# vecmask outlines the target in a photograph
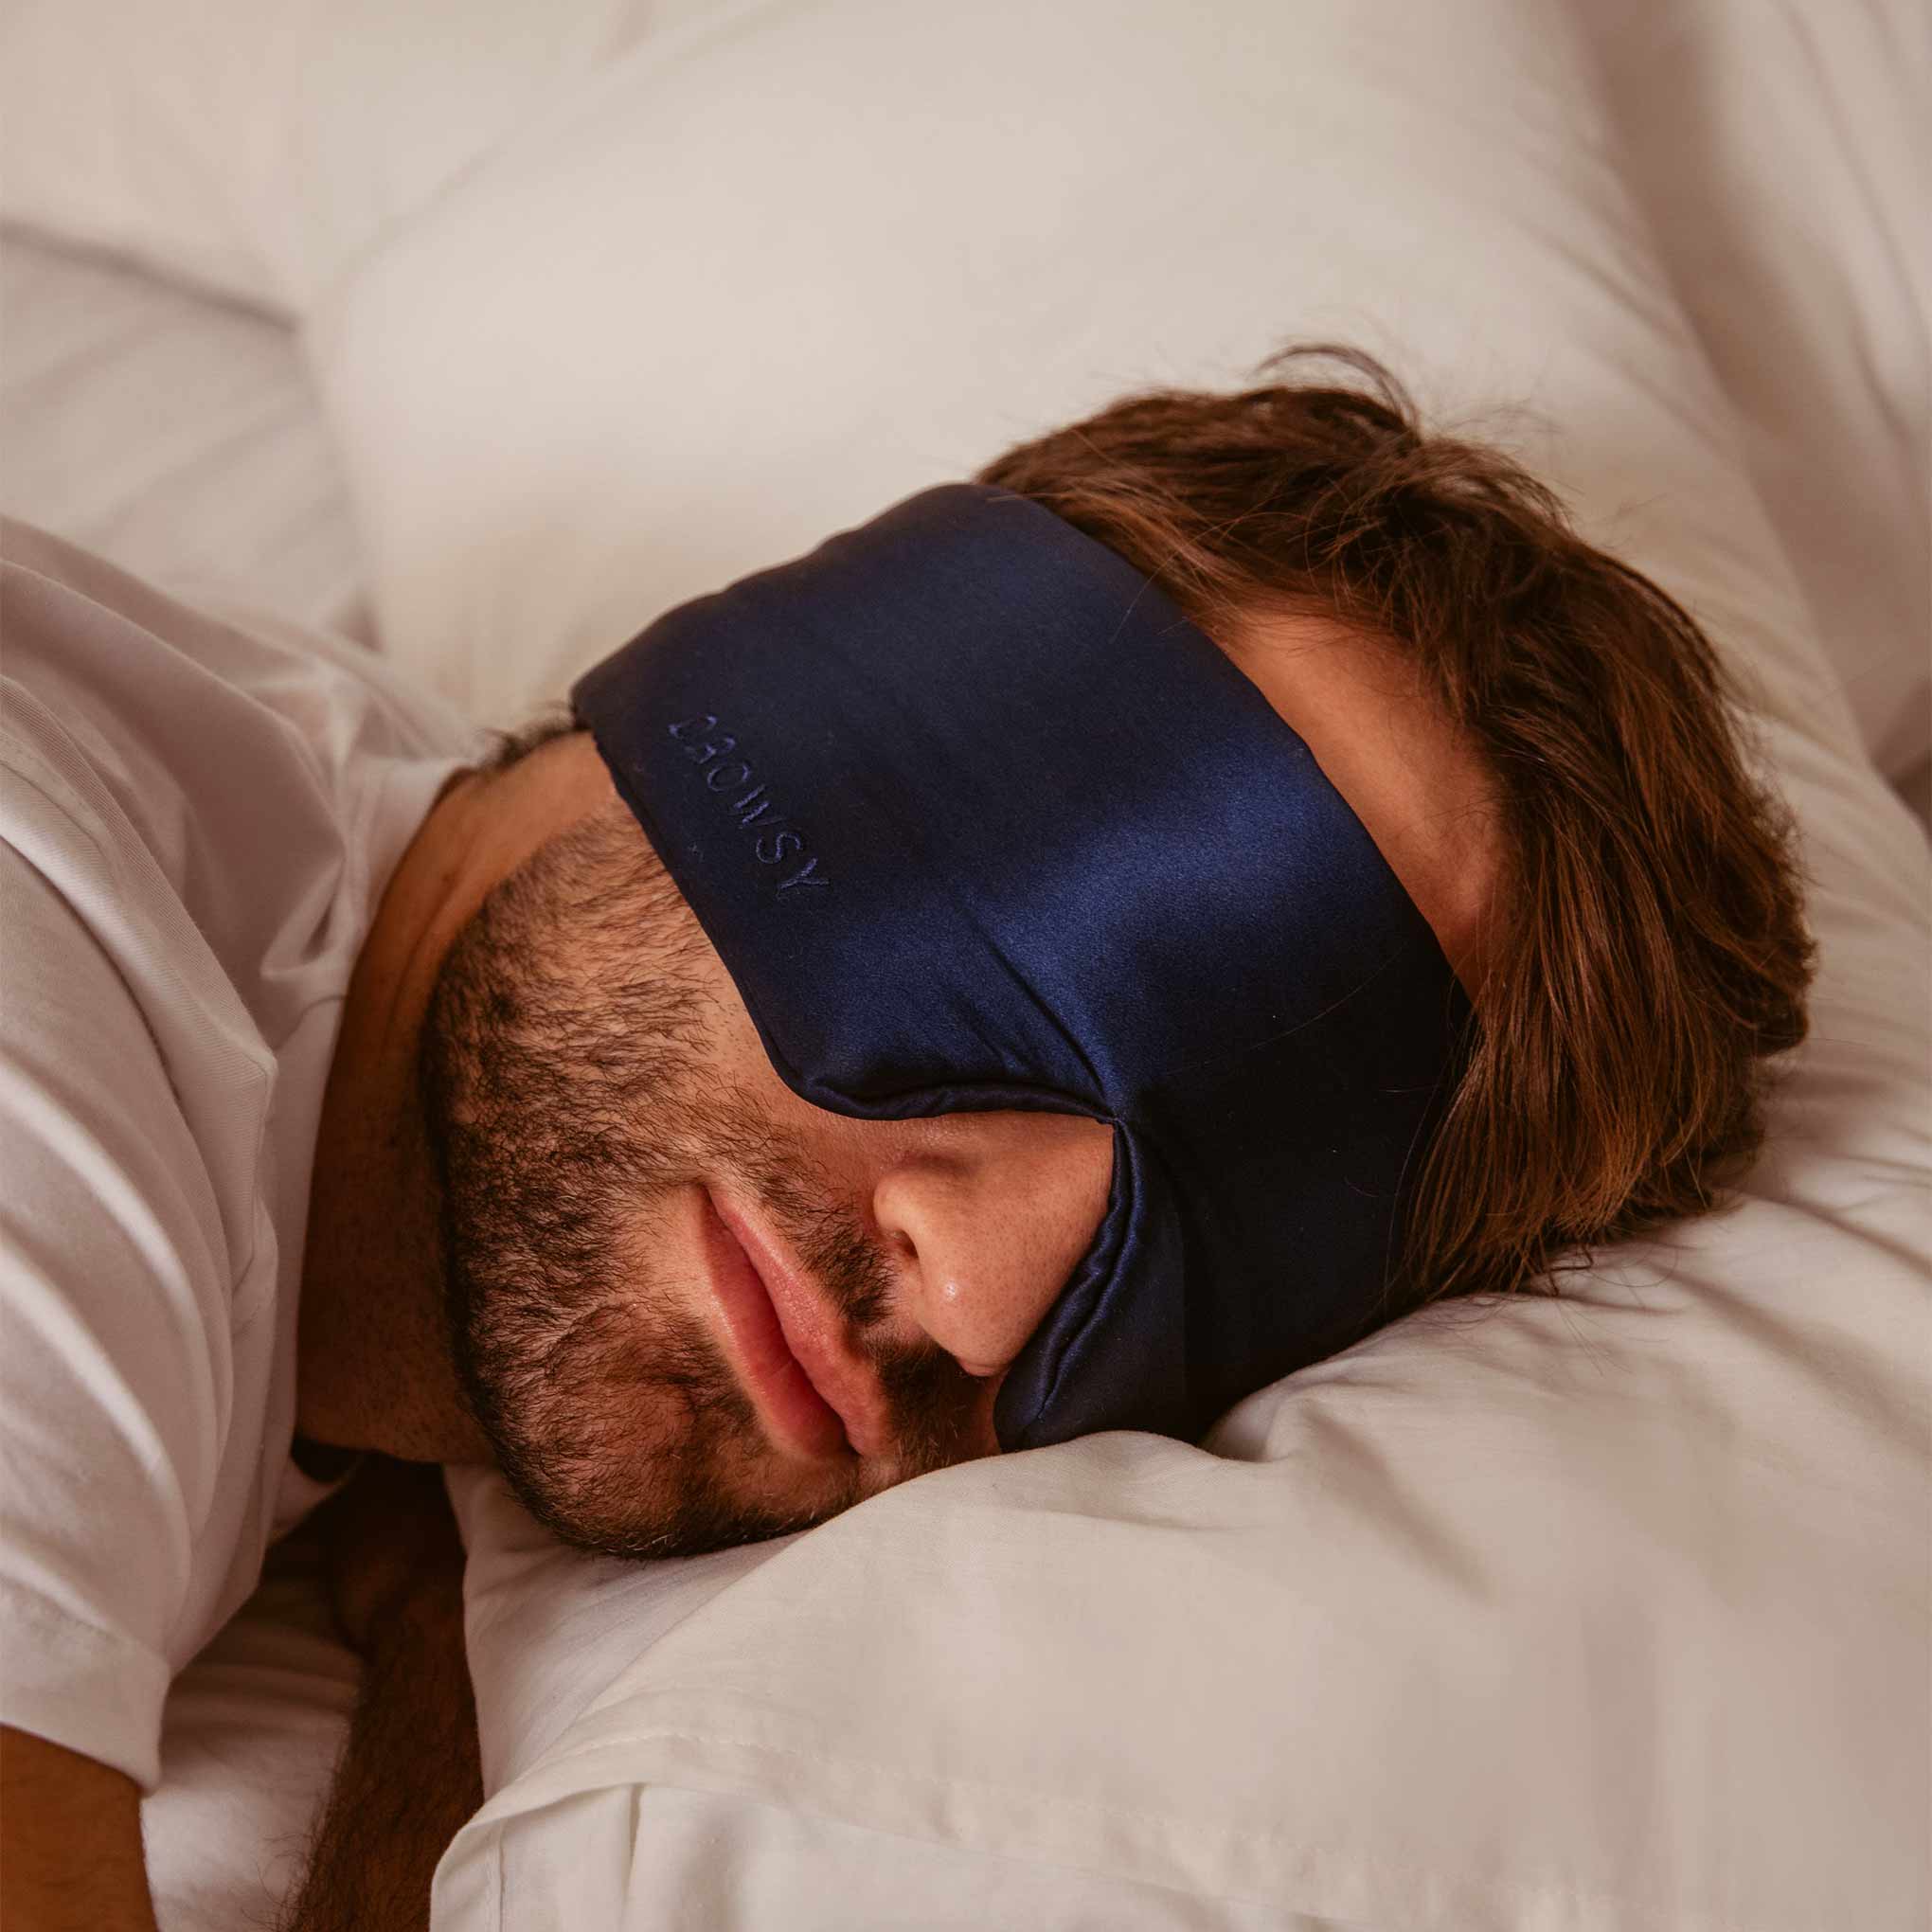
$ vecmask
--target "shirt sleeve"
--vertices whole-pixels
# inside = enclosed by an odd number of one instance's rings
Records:
[[[232,1269],[206,1165],[140,1009],[125,981],[55,886],[11,846],[0,846],[0,1720],[124,1771],[148,1791],[157,1783],[161,1711],[174,1665],[170,1649],[188,1589],[194,1539],[208,1512],[230,1377]]]

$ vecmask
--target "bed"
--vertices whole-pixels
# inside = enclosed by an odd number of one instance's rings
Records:
[[[1810,1040],[1775,1104],[1773,1144],[1733,1211],[1613,1252],[1559,1301],[1429,1311],[1248,1400],[1199,1447],[1124,1434],[939,1473],[804,1535],[675,1565],[600,1564],[554,1547],[487,1474],[456,1472],[489,1800],[438,1871],[435,1923],[447,1932],[557,1925],[1693,1928],[1921,1925],[1929,1912],[1927,1372],[1932,1357],[1927,940],[1932,893],[1926,337],[1923,22],[1905,5],[1121,7],[919,10],[857,0],[778,3],[206,6],[188,33],[154,11],[70,0],[13,9],[0,27],[0,504],[188,592],[337,630],[395,656],[488,721],[510,723],[649,616],[1133,385],[1231,382],[1288,338],[1344,335],[1386,356],[1426,402],[1515,444],[1598,533],[1685,599],[1750,673],[1762,757],[1800,816],[1825,961]],[[164,1926],[260,1927],[295,1869],[355,1689],[297,1535],[247,1607],[176,1683],[145,1832]]]

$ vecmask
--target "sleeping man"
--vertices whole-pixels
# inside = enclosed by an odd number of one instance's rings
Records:
[[[368,1667],[295,1925],[423,1924],[433,1863],[479,1793],[460,1634],[460,1556],[441,1496],[398,1464],[492,1463],[559,1537],[619,1556],[674,1556],[793,1531],[948,1463],[1128,1427],[1198,1440],[1232,1403],[1439,1296],[1546,1287],[1564,1254],[1714,1207],[1760,1149],[1768,1061],[1802,1039],[1813,958],[1784,808],[1746,774],[1725,671],[1692,620],[1655,585],[1579,538],[1552,496],[1495,450],[1424,434],[1395,383],[1364,357],[1340,387],[1307,379],[1296,350],[1245,393],[1135,396],[650,624],[578,681],[567,717],[479,754],[470,732],[346,646],[200,613],[28,526],[7,528],[1,875],[9,989],[0,1029],[6,1499],[1,1906],[9,1928],[152,1924],[138,1828],[170,1679],[251,1592],[269,1544],[376,1452],[326,1510],[337,1611]]]

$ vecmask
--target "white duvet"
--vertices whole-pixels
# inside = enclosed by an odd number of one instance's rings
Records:
[[[1227,382],[1289,337],[1340,334],[1383,353],[1441,415],[1508,437],[1605,540],[1690,602],[1754,683],[1762,758],[1800,816],[1822,966],[1809,1040],[1773,1105],[1773,1146],[1733,1211],[1613,1252],[1559,1301],[1431,1310],[1248,1401],[1200,1448],[1124,1434],[939,1473],[799,1537],[688,1563],[626,1568],[561,1552],[485,1477],[456,1486],[471,1548],[471,1641],[492,1797],[438,1873],[438,1927],[692,1926],[1911,1927],[1928,1916],[1928,1461],[1932,1268],[1926,964],[1932,853],[1892,790],[1926,754],[1924,262],[1911,219],[1923,164],[1909,115],[1923,24],[1905,8],[1417,6],[897,5],[711,7],[651,34],[638,9],[549,9],[516,45],[542,87],[483,86],[470,42],[463,138],[393,140],[382,195],[331,203],[284,151],[278,230],[243,214],[188,267],[285,306],[303,327],[349,479],[384,646],[504,721],[671,601],[779,556],[1079,409],[1147,382]],[[181,229],[124,223],[164,260]]]

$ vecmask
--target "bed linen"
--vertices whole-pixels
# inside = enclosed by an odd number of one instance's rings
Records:
[[[0,507],[153,580],[206,582],[298,622],[368,640],[358,546],[338,461],[295,335],[287,326],[143,272],[133,264],[0,227]]]
[[[142,1804],[143,1840],[160,1932],[266,1932],[300,1873],[359,1688],[361,1665],[336,1634],[325,1594],[314,1538],[301,1528],[270,1550],[261,1583],[242,1608],[175,1680],[163,1714],[160,1783]]]
[[[12,0],[0,15],[0,173],[11,220],[54,238],[113,253],[172,279],[287,321],[298,317],[366,253],[492,150],[616,54],[709,8],[714,0],[188,0],[169,8],[106,0]]]
[[[486,1478],[463,1484],[463,1513],[476,1552],[472,1599],[473,1662],[487,1691],[486,1745],[492,1791],[515,1785],[518,1796],[464,1846],[465,1863],[453,1862],[447,1880],[471,1889],[438,1905],[438,1924],[495,1923],[506,1896],[476,1888],[476,1874],[494,1863],[496,1883],[519,1905],[502,1923],[619,1923],[619,1919],[572,1918],[566,1908],[607,1909],[617,1894],[599,1888],[615,1873],[635,1869],[638,1884],[627,1908],[640,1924],[1007,1923],[1281,1924],[1342,1923],[1325,1911],[1321,1915],[1213,1894],[1210,1856],[1192,1872],[1209,1889],[1136,1883],[1118,1874],[1147,1867],[1147,1854],[1129,1849],[1124,1864],[1115,1860],[1111,1840],[1100,1843],[1099,1866],[1051,1862],[1026,1834],[1025,1820],[972,1821],[969,1806],[952,1806],[939,1796],[902,1801],[914,1829],[903,1832],[852,1821],[855,1801],[858,1813],[883,1802],[877,1795],[834,1791],[830,1804],[811,1775],[773,1781],[770,1766],[693,1768],[689,1751],[673,1764],[668,1759],[654,1780],[641,1780],[648,1756],[591,1761],[593,1753],[555,1751],[561,1734],[576,1726],[586,1705],[635,1663],[663,1647],[653,1640],[689,1625],[699,1668],[719,1668],[711,1638],[740,1625],[721,1624],[707,1637],[699,1617],[714,1597],[728,1607],[739,1585],[813,1538],[790,1540],[701,1561],[690,1566],[661,1566],[657,1572],[601,1565],[560,1553],[518,1520],[519,1514]],[[1820,1338],[1800,1309],[1767,1315],[1739,1286],[1737,1259],[1727,1253],[1701,1254],[1716,1281],[1711,1297],[1747,1329],[1756,1326],[1763,1345],[1756,1351],[1760,1392],[1771,1395],[1770,1412],[1781,1434],[1769,1446],[1762,1436],[1750,1440],[1754,1452],[1801,1476],[1826,1470],[1840,1483],[1836,1500],[1852,1494],[1892,1499],[1908,1526],[1915,1521],[1911,1482],[1923,1471],[1922,1449],[1912,1431],[1923,1429],[1923,1395],[1906,1386],[1904,1422],[1894,1413],[1876,1426],[1859,1417],[1860,1405],[1878,1395],[1878,1409],[1901,1392],[1896,1379],[1887,1383],[1882,1362],[1873,1368],[1871,1336],[1886,1337],[1893,1354],[1923,1353],[1923,1088],[1912,1085],[1912,1055],[1923,1064],[1923,1039],[1908,1026],[1902,1038],[1891,1020],[1896,1013],[1909,1017],[1923,1011],[1923,910],[1916,846],[1901,846],[1891,808],[1881,788],[1875,799],[1859,762],[1846,755],[1842,735],[1834,748],[1820,748],[1805,736],[1791,737],[1794,715],[1807,708],[1802,696],[1790,706],[1778,736],[1779,760],[1801,795],[1829,796],[1838,784],[1849,785],[1852,803],[1806,806],[1824,829],[1815,836],[1826,871],[1838,871],[1838,859],[1850,853],[1849,885],[1833,896],[1834,926],[1853,937],[1834,942],[1838,988],[1820,1003],[1820,1030],[1844,1035],[1809,1082],[1793,1088],[1780,1136],[1789,1133],[1800,1166],[1823,1147],[1837,1162],[1829,1175],[1811,1174],[1796,1223],[1791,1200],[1773,1198],[1783,1183],[1779,1164],[1760,1177],[1764,1196],[1761,1202],[1777,1218],[1762,1225],[1749,1252],[1774,1251],[1803,1287],[1820,1280],[1854,1282],[1860,1300],[1870,1304],[1854,1318],[1869,1326],[1859,1348],[1818,1350]],[[1176,1559],[1188,1539],[1200,1540],[1201,1518],[1186,1515],[1190,1472],[1103,1462],[1041,1493],[1048,1499],[1034,1511],[1053,1533],[1073,1523],[1085,1539],[1082,1547],[1125,1543],[1147,1534],[1148,1522],[1117,1513],[1150,1491],[1173,1518]],[[930,1523],[922,1519],[872,1532],[829,1560],[822,1584],[830,1601],[820,1603],[834,1618],[854,1575],[876,1590],[886,1576],[899,1583],[904,1576],[908,1549],[945,1557],[963,1546],[945,1525],[978,1506],[971,1497],[936,1510]],[[1318,1404],[1313,1419],[1279,1423],[1272,1415],[1243,1425],[1240,1410],[1211,1447],[1243,1465],[1315,1468],[1314,1461],[1297,1462],[1301,1435],[1311,1431],[1322,1443],[1358,1445],[1365,1434],[1351,1404],[1367,1398],[1355,1385],[1360,1367],[1327,1366],[1343,1376],[1339,1393],[1328,1392],[1330,1403],[1340,1404],[1339,1419],[1326,1417]],[[1581,1905],[1557,1885],[1530,1887],[1513,1899],[1499,1893],[1415,1888],[1396,1919],[1365,1918],[1358,1923],[1564,1924],[1588,1922]],[[1589,1453],[1578,1451],[1571,1488],[1562,1478],[1525,1479],[1527,1515],[1559,1543],[1598,1533],[1609,1544],[1629,1531],[1617,1518],[1619,1492],[1614,1473],[1595,1466]],[[1801,649],[1826,652],[1845,675],[1839,680],[1859,742],[1885,751],[1887,730],[1903,733],[1908,751],[1916,727],[1909,704],[1890,708],[1878,704],[1868,718],[1859,692],[1903,671],[1909,685],[1918,647],[1908,635],[1900,649],[1887,644],[1882,630],[1869,633],[1878,640],[1878,672],[1835,653],[1838,635],[1829,626],[1816,627]],[[982,1593],[973,1601],[1023,1665],[1033,1632],[1026,1619],[1039,1608],[1024,1586],[1028,1563],[1044,1564],[1051,1577],[1054,1535],[1045,1538],[1043,1557],[1022,1537],[995,1546],[1006,1567],[991,1578],[981,1578]],[[232,1807],[243,1789],[256,1782],[245,1753],[265,1742],[271,1749],[279,1719],[294,1713],[298,1737],[309,1690],[281,1701],[271,1700],[242,1723],[231,1723],[220,1750],[229,1765],[242,1767],[226,1784],[222,1803]],[[1574,1319],[1589,1320],[1593,1308],[1549,1312],[1557,1330],[1515,1344],[1526,1409],[1532,1415],[1569,1385],[1541,1382],[1544,1367],[1572,1348],[1592,1346],[1593,1335],[1579,1345],[1571,1328]],[[1838,1608],[1818,1586],[1799,1598],[1791,1615],[1800,1620],[1809,1614],[1823,1631],[1837,1627],[1854,1676],[1860,1637],[1890,1655],[1906,1622],[1885,1623],[1882,1604],[1863,1631],[1839,1621]],[[175,1846],[191,1846],[180,1863],[184,1871],[212,1848],[233,1849],[244,1816],[230,1809],[219,1829],[191,1823],[188,1812],[158,1825],[151,1808],[151,1855]],[[1706,1409],[1702,1419],[1718,1435],[1741,1427],[1733,1408],[1711,1404],[1699,1366],[1712,1366],[1698,1351],[1721,1359],[1736,1346],[1731,1333],[1708,1334],[1692,1350],[1678,1386]],[[1425,1481],[1404,1494],[1393,1483],[1377,1484],[1372,1456],[1342,1490],[1371,1516],[1393,1519],[1394,1503],[1405,1494],[1427,1523],[1433,1487]],[[1848,1782],[1876,1795],[1875,1819],[1898,1820],[1908,1814],[1918,1790],[1910,1763],[1887,1786],[1885,1762],[1862,1762]],[[1620,1291],[1613,1281],[1596,1283],[1612,1321],[1632,1314],[1626,1297],[1648,1295],[1651,1274],[1679,1272],[1676,1249],[1626,1257],[1635,1289]],[[1871,467],[1894,463],[1897,447],[1911,440],[1910,380],[1895,381],[1896,371],[1874,383],[1864,401],[1892,392],[1889,404],[1896,419],[1886,430]],[[1845,153],[1859,145],[1841,120],[1829,131],[1812,95],[1795,94],[1784,128],[1787,139],[1817,141],[1819,153],[1835,138]],[[1923,1598],[1923,1546],[1907,1535],[1899,1540],[1892,1607],[1903,1619],[1921,1615]],[[1780,355],[1790,349],[1833,356],[1841,372],[1855,359],[1831,333],[1837,319],[1808,313],[1780,339]],[[212,1894],[197,1895],[174,1923],[260,1923],[259,1891],[248,1902],[216,1905]],[[1897,314],[1894,309],[1867,284],[1847,295],[1848,313],[1862,327],[1884,331]],[[1722,1538],[1729,1519],[1714,1500],[1705,1517],[1691,1512],[1680,1521],[1682,1550],[1694,1554],[1713,1532]],[[1923,559],[1873,547],[1867,567],[1896,584],[1923,581]],[[1705,351],[1737,421],[1746,421],[1751,397],[1735,385],[1721,359],[1726,345],[1714,336],[1705,341]],[[1101,1757],[1129,1747],[1096,1713],[1110,1708],[1100,1698],[1071,1727],[1094,1734],[1088,1740]],[[1806,598],[1813,598],[1803,520],[1777,524]],[[1827,408],[1784,425],[1800,445],[1856,390],[1826,385]],[[1345,1904],[1360,1874],[1313,1873],[1307,1896]],[[1404,1358],[1386,1380],[1402,1398],[1421,1409],[1435,1398],[1418,1383],[1419,1371]],[[530,513],[557,516],[585,484],[581,472],[548,481],[556,487],[550,509],[538,493]],[[412,637],[406,625],[397,632],[400,647],[433,671],[447,634]],[[412,567],[448,568],[448,559],[432,548],[417,553],[391,532],[389,555]],[[1742,173],[1727,182],[1731,208],[1754,202],[1768,207],[1775,198]],[[792,1693],[769,1681],[726,1687],[759,1709]],[[523,676],[514,628],[492,634],[492,644],[510,675]],[[1850,62],[1854,78],[1844,84],[1869,118],[1873,72]],[[996,1495],[982,1520],[997,1518],[1004,1527],[1034,1492]],[[1895,1864],[1872,1877],[1903,1876],[1907,1911],[1923,1887],[1923,1871]],[[1501,1459],[1517,1445],[1507,1430],[1499,1442],[1478,1440],[1461,1452],[1479,1463],[1486,1453]],[[1722,1699],[1690,1683],[1677,1708],[1693,1714],[1699,1708],[1722,1708]],[[1812,1453],[1815,1436],[1835,1432],[1848,1458],[1821,1462]],[[1491,1656],[1491,1689],[1499,1699],[1514,1676],[1513,1660]],[[775,1625],[753,1601],[742,1628],[766,1646]],[[1674,1923],[1745,1923],[1738,1912],[1712,1907],[1701,1918],[1682,1914]],[[1372,1673],[1333,1663],[1337,1692],[1372,1680]],[[1819,59],[1825,77],[1842,79],[1847,61],[1841,41]],[[8,506],[74,534],[30,500],[9,492]],[[1763,34],[1766,20],[1789,26],[1795,15],[1780,9],[1759,18],[1757,38],[1774,43],[1766,59],[1780,59],[1774,35]],[[146,433],[141,409],[122,405],[131,451]],[[1762,1923],[1844,1923],[1842,1918],[1806,1920],[1799,1901]],[[1892,1688],[1895,1703],[1905,1708],[1923,1707],[1916,1680]],[[1037,1742],[1029,1731],[990,1744],[998,1752],[1022,1752]],[[441,675],[457,682],[472,675],[466,645]],[[1609,1519],[1571,1506],[1601,1487]],[[1881,27],[1902,17],[1896,9],[1859,9],[1860,20]],[[540,481],[558,453],[538,441],[531,469]],[[658,402],[660,373],[646,367],[638,379],[647,385],[646,404]],[[1127,1568],[1129,1601],[1145,1594],[1146,1568]],[[1641,1612],[1627,1583],[1615,1585],[1607,1601]],[[234,491],[227,514],[240,521],[251,498],[246,485]],[[1125,1671],[1128,1654],[1115,1657],[1130,1702],[1144,1690]],[[109,358],[100,358],[107,381],[75,394],[99,398],[114,387]],[[1646,1453],[1675,1476],[1682,1466],[1648,1439]],[[41,431],[42,447],[58,452],[63,441],[57,423]],[[9,478],[24,440],[15,430],[7,437]],[[1844,570],[1844,550],[1825,543],[1825,567]],[[1740,324],[1729,346],[1733,351],[1749,352],[1749,329]],[[642,595],[671,601],[673,591],[654,578]],[[833,1659],[856,1639],[856,1632],[834,1633]],[[834,1736],[847,1718],[834,1702],[825,1730]],[[426,438],[418,450],[423,465],[412,480],[433,474]],[[1373,1806],[1385,1801],[1371,1766],[1356,1789],[1374,1785]],[[1889,877],[1890,897],[1878,893],[1872,905],[1865,901],[1880,877]],[[532,696],[552,674],[540,664],[529,677]],[[936,1676],[950,1667],[940,1655],[922,1659],[924,1669]],[[1168,1655],[1186,1655],[1186,1644],[1149,1653],[1163,1669]],[[868,1888],[861,1893],[850,1861],[863,1860]],[[1878,32],[1875,66],[1886,66],[1891,50]],[[1775,373],[1762,372],[1759,400],[1777,387]],[[1907,1825],[1901,1841],[1907,1852],[1923,1839]],[[1411,1619],[1398,1619],[1385,1633],[1408,1637]],[[691,454],[676,438],[666,438],[667,451],[681,457]],[[1757,264],[1776,280],[1781,265],[1770,256]],[[1743,546],[1748,562],[1762,537],[1762,527]],[[1743,1694],[1737,1677],[1718,1685],[1719,1693]],[[1714,1644],[1730,1636],[1727,1625],[1708,1626]],[[1776,455],[1775,423],[1762,429],[1766,448]],[[1620,1360],[1633,1351],[1619,1334],[1612,1359]],[[1768,570],[1775,579],[1786,570],[1782,559],[1773,555]],[[1762,1497],[1744,1515],[1762,1526]],[[1839,1667],[1821,1651],[1813,1656],[1831,1673]],[[405,439],[421,435],[420,425],[400,423]],[[1352,1601],[1336,1611],[1338,1621],[1358,1613]],[[1904,752],[1887,751],[1887,771],[1904,761]],[[566,580],[558,602],[568,604],[576,587]],[[1366,1440],[1374,1448],[1381,1421],[1368,1425]],[[1328,1625],[1305,1604],[1298,1606],[1326,1634]],[[1845,1239],[1821,1248],[1836,1223]],[[310,1763],[320,1763],[319,1743],[310,1739]],[[1438,1689],[1432,1678],[1417,1692],[1425,1701]],[[1002,422],[993,440],[1025,426]],[[1814,1820],[1806,1828],[1815,1838],[1831,1829]],[[1869,1554],[1854,1539],[1847,1552],[1855,1559]],[[791,1583],[780,1594],[787,1612],[795,1600]],[[1866,1923],[1895,1923],[1883,1908]],[[1065,1743],[1056,1730],[1044,1740],[1047,1748]],[[221,457],[207,456],[209,476],[221,471]],[[1602,123],[1606,143],[1616,135],[1611,116]],[[740,447],[758,448],[758,425]],[[1827,227],[1834,211],[1829,205],[1816,217]],[[1512,1630],[1533,1620],[1519,1608]],[[324,1696],[329,1680],[327,1670],[314,1679]],[[1345,1852],[1330,1858],[1337,1869],[1350,1863]],[[1221,1541],[1233,1547],[1241,1539],[1230,1530]],[[1175,1853],[1172,1837],[1154,1861]],[[1873,1103],[1876,1125],[1867,1123],[1866,1103]],[[1292,1405],[1291,1416],[1300,1419],[1309,1404]],[[7,252],[0,249],[0,278],[6,276]],[[661,1739],[652,1741],[651,1749],[674,1748]],[[1707,11],[1707,23],[1724,18],[1721,10]],[[1520,1415],[1508,1430],[1529,1428]],[[1314,1731],[1317,1703],[1304,1727]],[[556,1772],[565,1763],[576,1783]],[[211,1772],[217,1759],[213,1751],[204,1761]],[[1134,373],[1123,367],[1116,372],[1124,383]],[[398,246],[409,242],[406,231],[395,237]],[[1685,1324],[1675,1323],[1671,1350]],[[206,555],[197,556],[196,568],[206,568]],[[1804,331],[1816,327],[1816,340],[1806,340]],[[1363,1895],[1356,1902],[1368,1908],[1374,1900]],[[789,1665],[789,1654],[780,1653],[779,1669]],[[1844,1573],[1856,1584],[1856,1565]],[[910,1505],[921,1486],[903,1494]],[[365,446],[365,458],[376,461],[371,446]],[[1701,1278],[1688,1278],[1694,1296]],[[718,188],[728,202],[732,184]],[[1780,192],[1790,192],[1791,181],[1780,181]],[[1751,487],[1769,504],[1762,484]],[[1513,1320],[1529,1311],[1505,1311]],[[976,1552],[979,1544],[968,1540],[963,1547]],[[612,1744],[608,1729],[598,1747]],[[1003,1760],[998,1768],[1006,1775],[1011,1765]]]
[[[1413,35],[1406,15],[1322,5],[1281,11],[1272,43],[1247,5],[1214,9],[1173,37],[1167,64],[1136,58],[1166,8],[954,24],[721,0],[679,33],[641,44],[499,148],[309,313],[307,326],[368,538],[372,590],[386,642],[491,723],[554,697],[599,643],[660,609],[1139,382],[1239,379],[1291,333],[1337,334],[1388,353],[1429,402],[1518,442],[1604,527],[1654,498],[1653,458],[1619,425],[1619,383],[1642,389],[1642,371],[1607,361],[1572,400],[1548,374],[1572,357],[1495,285],[1456,226],[1470,203],[1533,207],[1550,260],[1567,251],[1573,304],[1668,313],[1730,410],[1675,425],[1772,505],[1869,747],[1895,778],[1932,753],[1924,644],[1928,402],[1924,245],[1917,215],[1928,157],[1916,109],[1928,33],[1902,3],[1834,9],[1829,35],[1807,8],[1746,1],[1476,12]],[[1618,175],[1615,220],[1530,187],[1539,140]],[[1432,198],[1409,191],[1446,138],[1465,150]],[[1349,117],[1384,129],[1364,175]],[[1587,477],[1571,475],[1561,443],[1590,437]],[[1495,336],[1473,324],[1467,300],[1502,322]],[[1554,405],[1593,412],[1553,425]]]
[[[1923,104],[1932,89],[1932,23],[1922,9],[1892,5],[1809,6],[1791,0],[1603,0],[1577,10],[1599,67],[1620,173],[1650,227],[1660,267],[1738,419],[1740,452],[1798,579],[1815,635],[1836,668],[1873,760],[1923,814],[1932,796],[1932,257],[1923,215],[1932,148]]]

